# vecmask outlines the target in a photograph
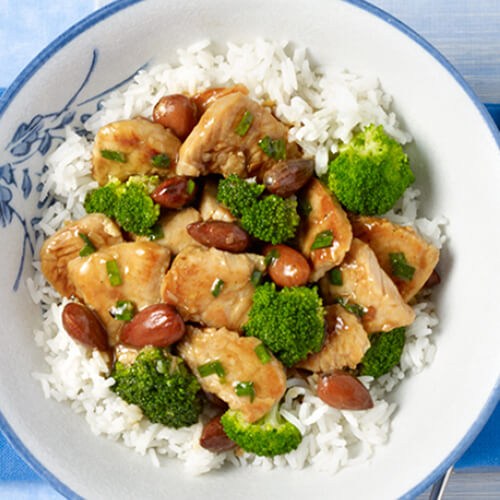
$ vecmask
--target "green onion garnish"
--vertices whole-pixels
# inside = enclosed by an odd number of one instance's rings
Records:
[[[264,260],[266,267],[267,267],[275,262],[280,256],[279,252],[276,248],[272,248],[266,255]]]
[[[217,374],[220,379],[222,379],[225,377],[226,373],[220,361],[216,360],[216,361],[206,363],[198,367],[198,371],[201,377],[206,377],[213,374]]]
[[[128,301],[117,301],[115,306],[110,309],[109,313],[114,319],[127,321],[131,321],[134,315],[135,310],[133,302]]]
[[[389,256],[392,268],[392,275],[411,282],[415,272],[415,267],[409,265],[403,252],[398,252],[394,253],[389,253]]]
[[[78,234],[85,244],[79,254],[82,257],[88,256],[96,251],[96,248],[90,239],[85,233],[79,232]]]
[[[170,159],[167,155],[162,153],[151,157],[151,164],[156,167],[161,168],[165,168],[165,169],[170,167]]]
[[[265,345],[261,343],[261,344],[257,345],[254,350],[257,356],[262,364],[265,364],[272,360],[272,358],[268,350]]]
[[[253,382],[249,381],[239,382],[235,387],[235,393],[239,396],[250,396],[250,400],[252,403],[255,397],[255,392]]]
[[[211,290],[211,292],[214,297],[218,297],[225,283],[224,281],[220,279],[216,279],[213,284]]]
[[[311,250],[319,249],[322,248],[329,247],[333,244],[334,238],[331,230],[326,230],[317,234],[315,239],[311,247]]]
[[[244,136],[247,132],[253,120],[253,114],[246,110],[241,120],[235,130],[235,133],[241,136]]]
[[[339,268],[335,267],[329,271],[329,280],[332,285],[338,286],[342,286],[343,282],[341,272]]]
[[[195,186],[195,182],[191,179],[189,179],[187,185],[187,192],[188,194],[192,194],[194,192]]]
[[[339,297],[333,302],[339,304],[343,306],[348,312],[350,312],[360,318],[366,314],[367,310],[363,307],[359,305],[354,303],[350,303],[345,299],[341,297]]]
[[[254,270],[251,275],[250,280],[255,287],[257,287],[260,283],[262,279],[263,275],[263,273],[262,272],[258,270]]]
[[[262,149],[267,156],[277,161],[282,160],[286,158],[286,144],[284,138],[273,140],[268,135],[258,142],[258,146]]]
[[[122,284],[122,281],[119,268],[117,263],[116,260],[111,260],[106,262],[106,268],[109,281],[112,287],[113,286],[117,286]]]
[[[101,156],[106,159],[122,163],[126,163],[126,158],[125,154],[120,152],[111,150],[103,149],[104,150],[100,150]]]

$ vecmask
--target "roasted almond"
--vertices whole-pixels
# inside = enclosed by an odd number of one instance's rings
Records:
[[[197,123],[197,110],[196,105],[192,99],[181,94],[172,94],[161,98],[154,107],[153,114],[153,120],[167,128],[170,128],[177,137],[182,140],[186,138]]]
[[[237,446],[226,434],[220,421],[222,414],[211,419],[203,428],[200,439],[200,445],[206,449],[215,452],[225,451],[233,449]]]
[[[250,240],[249,235],[235,223],[220,221],[208,221],[192,223],[187,226],[187,231],[192,238],[204,245],[231,252],[243,252],[249,246]]]
[[[336,370],[332,373],[321,377],[318,383],[317,392],[318,397],[328,405],[338,409],[349,410],[365,410],[373,407],[373,402],[370,393],[360,381],[355,377],[341,370]]]
[[[74,302],[70,302],[64,308],[62,314],[62,322],[65,329],[70,336],[74,339],[88,347],[95,348],[101,351],[107,351],[109,348],[107,333],[94,312],[86,306],[82,304]]]
[[[270,255],[269,264],[267,270],[270,277],[277,285],[282,287],[303,286],[308,282],[311,271],[308,261],[302,254],[292,248],[282,244],[276,245],[268,245],[264,251],[264,255]]]
[[[166,208],[177,209],[182,207],[190,202],[196,194],[197,188],[195,181],[189,177],[181,176],[175,176],[167,179],[160,184],[154,191],[151,196],[155,202]]]
[[[265,172],[263,179],[263,183],[270,192],[284,198],[288,197],[295,193],[306,184],[313,174],[315,162],[313,158],[301,158],[297,159],[291,159],[280,162]]]
[[[120,337],[121,342],[136,347],[142,347],[147,345],[151,345],[157,347],[165,347],[174,343],[180,339],[185,333],[185,325],[182,318],[172,305],[166,304],[156,304],[147,307],[135,315],[130,322],[126,323],[122,330]]]

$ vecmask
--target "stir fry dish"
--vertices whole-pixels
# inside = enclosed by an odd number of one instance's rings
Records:
[[[92,153],[92,176],[100,187],[88,193],[84,205],[87,216],[70,222],[46,240],[41,251],[41,269],[47,280],[67,301],[61,320],[70,338],[107,355],[113,391],[126,402],[138,406],[149,421],[177,429],[204,421],[200,445],[214,452],[239,449],[262,456],[276,456],[298,448],[302,438],[300,430],[280,414],[280,407],[290,376],[314,380],[318,397],[328,406],[344,410],[363,411],[373,407],[372,397],[358,376],[382,377],[398,364],[405,345],[405,328],[416,319],[412,301],[421,289],[435,281],[439,251],[410,227],[395,224],[380,216],[390,210],[415,179],[403,148],[378,125],[363,128],[331,158],[326,175],[316,176],[314,158],[306,157],[300,147],[288,138],[288,126],[273,115],[271,103],[261,104],[252,99],[242,84],[227,88],[216,88],[194,95],[166,95],[158,101],[151,116],[118,121],[102,127],[96,135]]]

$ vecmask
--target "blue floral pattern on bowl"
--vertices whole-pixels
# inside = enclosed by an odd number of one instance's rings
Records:
[[[14,291],[18,290],[26,261],[27,256],[34,256],[36,242],[41,234],[37,227],[41,217],[35,217],[29,220],[22,216],[18,207],[28,198],[37,194],[39,199],[43,186],[39,179],[47,167],[45,166],[33,175],[25,165],[33,157],[37,155],[44,157],[64,141],[64,128],[70,124],[79,135],[92,136],[84,127],[84,123],[91,115],[81,111],[82,107],[92,102],[96,102],[96,110],[100,109],[103,97],[118,89],[133,79],[138,72],[146,67],[147,63],[139,68],[132,74],[118,83],[95,95],[82,101],[77,100],[87,85],[98,63],[99,55],[98,49],[94,49],[92,53],[92,60],[81,84],[62,108],[56,111],[43,115],[37,114],[28,122],[23,122],[18,125],[12,137],[4,149],[12,159],[0,166],[0,225],[5,228],[14,222],[21,224],[24,234],[23,245],[17,274],[12,287]],[[37,201],[37,208],[41,210],[48,207],[54,202],[54,198],[49,195]]]

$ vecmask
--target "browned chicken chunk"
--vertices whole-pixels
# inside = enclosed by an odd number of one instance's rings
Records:
[[[281,363],[272,356],[272,360],[265,364],[260,361],[254,350],[256,346],[260,345],[261,341],[252,337],[240,337],[236,332],[223,328],[218,329],[212,328],[201,329],[188,326],[187,333],[178,345],[179,353],[189,366],[206,392],[212,393],[228,403],[231,409],[240,410],[247,421],[253,422],[265,415],[282,397],[286,389],[286,373]],[[219,361],[225,372],[223,380],[216,373],[201,378],[198,370],[199,366],[213,361]],[[238,396],[235,391],[235,386],[241,382],[252,382],[255,395],[252,401],[250,396]]]
[[[333,194],[328,191],[318,179],[313,179],[300,194],[309,203],[311,210],[299,227],[298,236],[298,244],[303,255],[309,258],[312,265],[311,281],[317,281],[328,271],[341,263],[352,242],[352,229],[346,214]],[[326,247],[310,250],[316,238],[323,233],[333,236],[332,244]]]
[[[327,326],[327,332],[322,349],[317,353],[312,354],[307,358],[299,362],[296,366],[302,368],[315,372],[330,373],[337,369],[342,369],[346,367],[353,369],[359,364],[370,344],[367,334],[360,320],[353,314],[349,312],[342,306],[334,304],[326,307],[326,312],[325,319]]]
[[[116,305],[117,301],[131,301],[138,310],[153,304],[161,302],[161,283],[170,262],[170,251],[166,248],[153,242],[128,242],[104,248],[86,257],[79,257],[73,260],[68,264],[69,278],[74,285],[78,296],[88,305],[93,308],[108,332],[109,341],[111,345],[116,344],[124,321],[115,319],[111,315],[109,311]],[[121,284],[113,286],[110,279],[107,268],[114,260],[118,268]]]
[[[201,244],[190,236],[186,229],[188,224],[201,221],[200,213],[194,208],[190,207],[179,211],[171,211],[164,215],[159,220],[164,234],[163,238],[155,240],[156,243],[166,247],[175,255],[179,253],[185,248],[189,246],[201,246]],[[147,240],[147,237],[141,237],[137,240]]]
[[[439,259],[439,250],[419,236],[412,227],[399,226],[385,219],[375,217],[358,215],[351,215],[350,218],[353,229],[354,235],[369,245],[375,253],[382,268],[391,278],[396,285],[401,295],[406,302],[410,301],[420,290],[425,284],[432,273]],[[390,253],[403,253],[409,265],[415,268],[414,276],[410,281],[393,275]]]
[[[125,365],[132,365],[135,361],[137,357],[140,352],[140,348],[133,347],[122,344],[116,344],[114,353],[116,361],[121,363]]]
[[[217,173],[226,176],[235,174],[241,177],[261,176],[266,170],[275,164],[275,160],[271,158],[259,147],[258,142],[267,136],[274,140],[283,139],[287,140],[288,128],[271,114],[269,110],[265,108],[240,92],[235,92],[220,98],[213,102],[203,114],[195,127],[180,148],[177,169],[177,175],[197,176]],[[247,131],[242,135],[235,132],[246,112],[252,113],[253,118]],[[290,157],[297,152],[296,144],[287,144],[287,153]]]
[[[393,282],[380,266],[375,254],[368,245],[358,239],[354,238],[350,250],[339,268],[343,282],[341,286],[332,285],[328,277],[324,277],[320,283],[322,294],[328,304],[340,298],[364,308],[366,312],[362,317],[362,322],[367,334],[382,331],[389,331],[395,328],[411,324],[415,317],[415,312],[402,298]]]
[[[45,241],[40,251],[41,269],[45,277],[61,295],[69,297],[75,294],[75,288],[68,278],[68,272],[67,265],[72,259],[77,258],[86,244],[80,233],[89,238],[95,248],[101,248],[123,242],[121,231],[113,221],[102,214],[90,214],[77,221],[68,223]]]
[[[217,220],[227,222],[231,222],[235,221],[235,217],[233,217],[229,209],[217,201],[216,197],[217,193],[218,183],[213,179],[207,179],[204,186],[199,208],[201,217],[204,221],[213,220]]]
[[[163,282],[162,291],[163,300],[175,306],[185,321],[192,321],[213,327],[226,327],[230,329],[239,331],[248,319],[248,314],[253,302],[254,286],[250,280],[253,271],[257,269],[261,271],[265,269],[264,260],[262,256],[251,254],[235,254],[211,248],[199,247],[188,247],[179,253],[175,259]]]
[[[166,176],[169,172],[173,172],[181,142],[169,129],[143,118],[136,119],[117,121],[102,127],[97,134],[92,153],[93,177],[100,185],[104,185],[114,178],[124,182],[130,175],[157,175]],[[162,163],[166,166],[167,161],[169,169],[158,167],[153,163]]]

